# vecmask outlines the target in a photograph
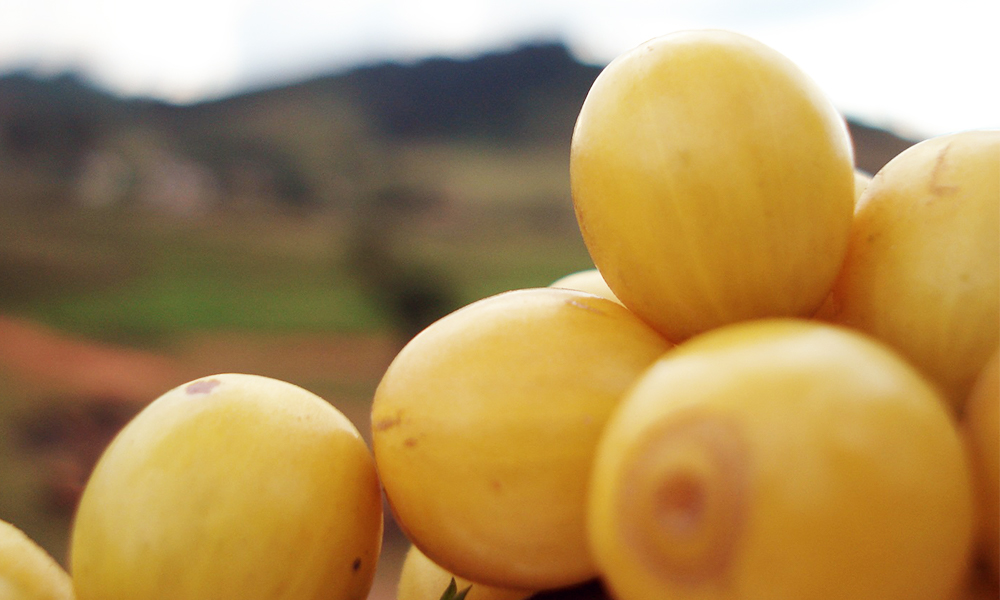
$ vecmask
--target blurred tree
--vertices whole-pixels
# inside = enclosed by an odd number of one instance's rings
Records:
[[[398,243],[402,234],[403,226],[429,211],[437,205],[439,198],[404,186],[395,185],[378,190],[368,203],[359,204],[345,252],[345,262],[350,275],[386,315],[396,332],[404,341],[410,339],[424,328],[456,307],[456,292],[444,270],[402,250]]]

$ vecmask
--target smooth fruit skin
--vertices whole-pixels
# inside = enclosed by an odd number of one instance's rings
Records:
[[[373,447],[380,477],[397,522],[416,546],[434,562],[459,577],[497,587],[538,590],[572,585],[596,576],[586,543],[585,518],[586,489],[596,443],[604,423],[630,384],[671,345],[620,304],[583,292],[552,287],[511,291],[474,302],[442,318],[413,338],[392,361],[375,392],[372,411]]]
[[[71,535],[71,570],[78,600],[360,600],[366,598],[373,581],[382,535],[382,500],[372,455],[353,423],[325,400],[289,383],[255,375],[221,374],[188,382],[153,401],[120,432],[103,454],[84,490]]]
[[[957,428],[935,389],[911,366],[886,347],[850,330],[803,320],[779,319],[740,323],[715,330],[681,344],[651,367],[633,388],[609,422],[599,446],[592,479],[589,526],[595,561],[617,600],[941,600],[958,589],[968,565],[972,535],[972,493],[968,466]]]
[[[587,269],[568,274],[551,283],[548,287],[576,290],[590,293],[616,302],[621,303],[607,284],[600,272],[595,268],[593,269]]]
[[[529,591],[498,588],[471,582],[463,578],[457,577],[433,562],[416,547],[411,545],[404,559],[397,588],[396,600],[439,600],[453,578],[455,579],[458,590],[470,588],[465,600],[524,600],[532,596],[533,592]]]
[[[894,347],[941,387],[949,403],[959,415],[976,376],[1000,341],[1000,135],[1000,131],[968,131],[945,135],[920,142],[897,155],[875,175],[860,198],[846,259],[832,291],[835,321],[863,331]]]
[[[995,352],[978,377],[968,400],[963,420],[963,430],[970,451],[978,502],[979,537],[981,552],[991,570],[994,583],[1000,586],[1000,353]]]
[[[616,58],[598,76],[584,101],[573,134],[570,156],[571,189],[578,223],[593,261],[619,300],[675,342],[724,324],[762,316],[810,316],[823,302],[838,271],[846,247],[854,203],[855,175],[851,140],[843,118],[810,79],[786,57],[749,37],[725,31],[693,30],[660,36]]]
[[[0,520],[0,600],[73,600],[73,591],[69,575],[49,554],[17,527],[10,523]]]

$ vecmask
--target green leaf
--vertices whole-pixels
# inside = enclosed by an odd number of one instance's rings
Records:
[[[471,585],[460,591],[458,589],[456,581],[453,577],[445,591],[439,600],[464,600],[471,589]]]

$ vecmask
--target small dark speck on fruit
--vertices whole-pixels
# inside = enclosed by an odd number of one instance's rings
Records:
[[[352,570],[356,572],[360,569],[362,562],[360,556],[353,561],[352,566]]]
[[[185,388],[185,392],[189,395],[203,394],[207,394],[213,391],[217,386],[221,385],[221,381],[214,379],[205,379],[203,380],[199,380],[191,383]]]

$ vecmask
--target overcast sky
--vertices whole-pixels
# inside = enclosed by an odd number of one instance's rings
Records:
[[[461,57],[514,46],[524,41],[563,40],[578,57],[599,65],[652,37],[683,28],[722,27],[751,35],[789,56],[820,84],[838,107],[847,114],[924,137],[971,128],[1000,128],[1000,0],[760,0],[617,0],[597,3],[584,0],[500,0],[479,2],[443,0],[187,0],[0,0],[0,72],[28,69],[46,74],[75,70],[117,93],[153,97],[184,103],[342,69],[382,59],[415,60],[428,55]]]

